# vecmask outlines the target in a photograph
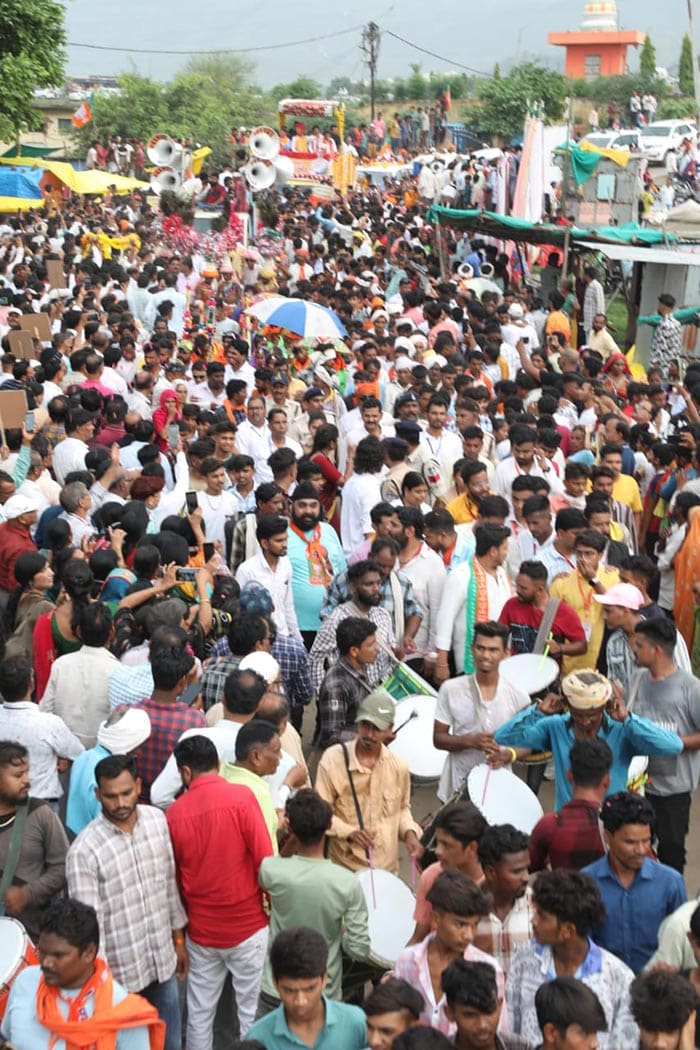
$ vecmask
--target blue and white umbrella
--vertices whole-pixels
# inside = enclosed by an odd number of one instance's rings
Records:
[[[258,302],[246,310],[247,314],[257,319],[260,323],[275,326],[299,335],[305,339],[326,339],[341,338],[347,334],[342,322],[333,310],[315,303],[295,298],[289,298],[282,296],[273,296]]]

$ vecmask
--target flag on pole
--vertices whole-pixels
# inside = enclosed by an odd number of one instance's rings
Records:
[[[445,112],[449,112],[451,108],[451,89],[449,84],[445,90],[443,94],[443,104]]]
[[[77,128],[81,128],[91,122],[92,118],[92,112],[90,102],[86,100],[87,101],[83,101],[71,118],[72,124]]]

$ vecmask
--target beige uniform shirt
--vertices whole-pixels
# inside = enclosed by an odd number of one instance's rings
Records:
[[[398,843],[412,829],[420,839],[422,830],[413,818],[410,807],[410,776],[407,764],[383,745],[374,769],[370,769],[359,762],[356,753],[356,741],[350,741],[347,746],[350,768],[365,828],[373,830],[376,836],[372,859],[375,866],[397,874],[399,863]],[[315,790],[332,806],[334,815],[329,834],[329,858],[335,862],[356,871],[369,866],[365,850],[356,843],[348,841],[347,835],[358,828],[358,820],[341,744],[337,744],[325,750],[318,767]]]

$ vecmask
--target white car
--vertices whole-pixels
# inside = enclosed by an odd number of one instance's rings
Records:
[[[582,140],[598,148],[605,149],[618,149],[628,151],[639,148],[639,141],[641,132],[637,129],[621,130],[603,130],[587,134]]]
[[[686,120],[672,120],[656,121],[641,129],[640,147],[644,156],[651,162],[665,163],[666,158],[668,153],[678,148],[686,137],[695,143],[697,139],[697,131],[693,120]]]

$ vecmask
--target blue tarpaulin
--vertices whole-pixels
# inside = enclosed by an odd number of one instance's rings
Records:
[[[39,183],[44,171],[40,168],[24,167],[0,168],[0,197],[12,197],[24,199],[32,199],[41,198],[42,194],[39,188]]]

